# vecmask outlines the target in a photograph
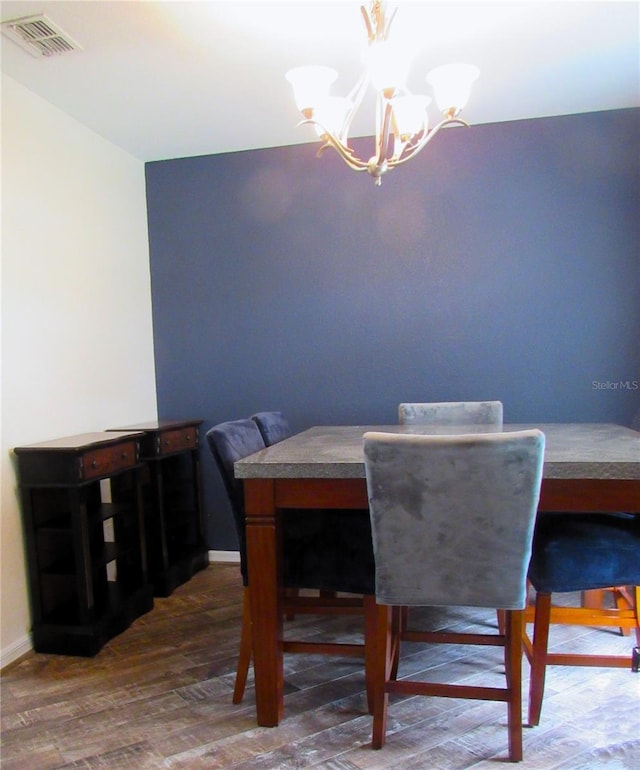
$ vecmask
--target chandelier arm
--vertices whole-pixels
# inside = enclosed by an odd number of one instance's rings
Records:
[[[327,147],[333,147],[352,170],[362,171],[367,169],[367,164],[356,156],[354,154],[353,150],[344,144],[330,132],[321,125],[312,120],[308,120],[301,123],[311,123],[320,127],[324,132],[322,139],[324,143],[322,144],[317,153],[317,158],[321,155]]]
[[[368,87],[370,80],[368,73],[363,73],[348,95],[347,98],[352,104],[344,119],[340,134],[340,138],[345,144],[348,137],[352,122],[361,105]]]
[[[431,131],[424,135],[418,143],[414,146],[405,147],[401,156],[396,159],[393,159],[388,163],[393,167],[400,165],[414,157],[428,144],[444,126],[456,124],[466,127],[470,127],[467,122],[459,118],[446,118],[434,127]]]
[[[389,32],[394,19],[398,9],[397,7],[393,7],[390,18],[385,22],[384,33],[384,39],[387,40],[389,36]]]
[[[379,96],[379,110],[382,115],[381,123],[377,129],[376,144],[376,156],[375,163],[376,167],[381,167],[384,163],[388,161],[390,132],[392,119],[392,107],[389,101],[383,100]]]
[[[346,148],[339,142],[335,140],[332,136],[328,136],[325,143],[321,149],[323,150],[330,146],[334,148],[350,169],[357,171],[363,171],[367,170],[367,164],[352,154],[352,152]]]
[[[392,167],[396,160],[402,157],[409,143],[408,141],[402,139],[399,131],[395,114],[393,114],[391,125],[394,142],[393,147],[393,153],[389,159],[389,163]],[[399,153],[397,150],[398,146],[400,148]]]
[[[328,129],[316,120],[312,118],[307,118],[298,122],[298,126],[310,125],[317,126],[322,130],[322,139],[324,143],[315,155],[319,156],[329,147],[333,147],[348,166],[356,171],[364,171],[367,167],[366,163],[355,155],[352,149],[345,144]]]
[[[360,6],[360,10],[363,17],[364,23],[367,31],[367,35],[370,42],[374,40],[375,38],[374,32],[368,12],[365,6]]]

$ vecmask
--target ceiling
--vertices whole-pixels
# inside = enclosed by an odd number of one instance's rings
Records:
[[[272,147],[314,141],[313,129],[296,126],[299,117],[284,75],[287,69],[305,63],[326,63],[340,72],[334,93],[346,95],[360,73],[360,53],[366,37],[358,2],[306,1],[279,2],[234,0],[219,2],[64,0],[7,0],[0,3],[2,21],[43,13],[81,46],[81,50],[58,56],[34,58],[4,36],[0,38],[3,72],[114,144],[143,161]],[[640,2],[461,2],[450,0],[443,2],[400,2],[392,31],[416,51],[409,88],[414,92],[430,92],[423,75],[436,65],[463,59],[479,66],[481,73],[463,117],[475,124],[640,106]],[[373,104],[364,102],[353,135],[371,135],[373,125]]]

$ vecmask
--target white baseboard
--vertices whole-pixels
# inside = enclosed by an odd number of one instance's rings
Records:
[[[210,562],[215,562],[240,563],[240,555],[238,551],[232,551],[210,550],[209,553],[209,558]]]
[[[25,636],[9,645],[0,651],[0,671],[29,652],[33,649],[32,643],[30,635],[25,635]]]

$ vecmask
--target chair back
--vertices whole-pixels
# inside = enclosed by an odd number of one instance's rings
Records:
[[[491,425],[497,427],[502,427],[503,419],[503,404],[499,401],[462,401],[454,402],[399,403],[399,424],[412,424],[463,425]]]
[[[266,446],[270,446],[283,440],[291,436],[292,432],[288,422],[283,413],[279,411],[273,411],[269,412],[258,412],[250,417],[257,425]]]
[[[241,570],[244,584],[247,586],[246,545],[244,492],[242,480],[234,477],[234,463],[266,447],[256,423],[251,419],[242,419],[221,423],[211,428],[206,434],[207,442],[221,475],[233,515],[238,541],[241,563]]]
[[[376,570],[376,596],[379,603],[396,605],[471,606],[521,610],[525,605],[527,572],[542,475],[545,436],[539,429],[516,432],[446,436],[407,435],[369,432],[364,435],[364,455]]]

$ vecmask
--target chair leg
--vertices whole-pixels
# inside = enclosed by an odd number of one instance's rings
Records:
[[[249,590],[246,585],[243,589],[243,609],[240,646],[232,703],[237,704],[242,701],[246,685],[247,677],[252,654],[252,636],[250,606]]]
[[[407,629],[408,615],[408,607],[392,607],[391,612],[391,648],[389,653],[391,657],[389,678],[396,681],[398,672],[401,638],[402,632]]]
[[[376,666],[376,647],[375,643],[376,623],[376,609],[375,596],[369,595],[363,595],[364,617],[365,660],[365,678],[368,713],[373,716],[374,710],[374,697]]]
[[[597,609],[601,609],[604,605],[604,599],[605,593],[610,593],[613,599],[613,603],[618,610],[627,610],[633,607],[632,599],[627,590],[627,586],[613,586],[609,588],[590,590],[582,592],[582,606],[586,608]],[[622,627],[619,630],[621,636],[630,635],[630,629]]]
[[[632,586],[632,597],[635,620],[635,628],[636,646],[632,652],[632,671],[636,673],[640,670],[640,586]]]
[[[296,588],[284,588],[283,593],[286,598],[297,598],[299,594],[299,590]],[[285,615],[285,619],[288,621],[292,621],[295,620],[295,613],[292,611],[288,611]]]
[[[534,726],[539,724],[543,696],[544,692],[551,607],[551,594],[538,592],[536,596],[535,605],[532,654],[531,656],[530,685],[528,719],[529,726]]]
[[[503,619],[505,630],[505,672],[508,695],[508,733],[509,759],[514,762],[521,761],[523,757],[522,713],[522,637],[524,626],[524,610],[508,610],[504,612]]]
[[[393,661],[392,650],[392,634],[391,607],[377,604],[374,596],[365,596],[365,602],[366,660],[370,667],[370,682],[372,690],[373,714],[372,748],[379,749],[385,744],[388,704],[388,694],[386,687]]]
[[[618,610],[627,610],[633,608],[632,599],[627,590],[627,586],[617,586],[612,588],[612,591],[615,605]],[[628,628],[620,628],[620,632],[621,636],[629,636],[631,630]]]
[[[635,629],[636,644],[640,646],[640,622],[639,618],[640,598],[640,586],[617,586],[612,589],[614,596],[616,607],[620,610],[633,610],[636,622]],[[630,635],[631,628],[620,628],[621,635]]]

